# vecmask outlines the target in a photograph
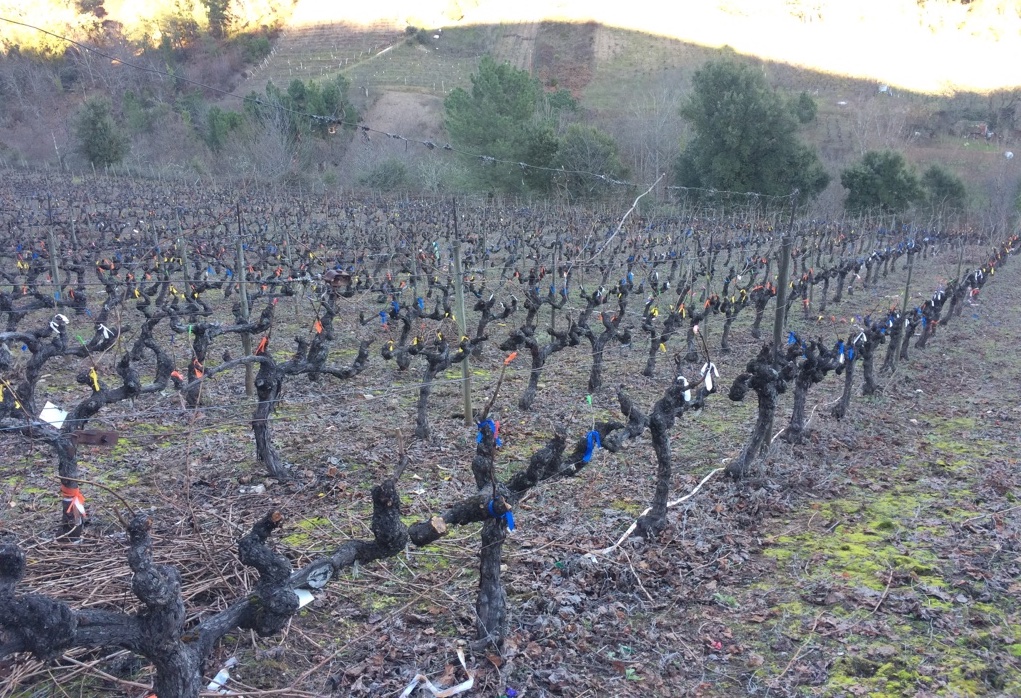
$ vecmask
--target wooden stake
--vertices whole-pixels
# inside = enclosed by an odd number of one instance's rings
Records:
[[[241,302],[242,318],[244,322],[248,322],[250,312],[246,278],[246,268],[243,245],[241,237],[241,222],[240,207],[238,203],[237,208],[238,231],[239,235],[236,245],[237,264],[238,270],[237,277]],[[253,363],[246,363],[245,381],[246,389],[246,396],[251,397],[255,394]],[[246,332],[241,334],[242,345],[245,356],[250,356],[252,352],[252,343],[250,333]]]
[[[774,364],[779,362],[781,354],[780,350],[783,330],[786,320],[786,295],[789,273],[789,266],[793,242],[791,231],[793,227],[793,221],[797,203],[797,189],[792,196],[790,223],[786,232],[782,237],[781,244],[776,295],[776,309],[773,333],[773,360]]]
[[[462,268],[461,249],[457,217],[456,200],[452,200],[454,224],[453,229],[454,235],[453,248],[455,279],[455,288],[457,308],[457,320],[462,338],[467,335],[466,313],[464,298],[464,277]],[[465,426],[471,426],[473,422],[473,417],[469,363],[468,354],[466,353],[461,363],[462,373],[463,405]]]
[[[50,259],[51,273],[53,288],[53,298],[54,308],[56,308],[61,297],[61,288],[59,275],[58,256],[58,248],[55,234],[51,226],[48,235],[48,244]]]

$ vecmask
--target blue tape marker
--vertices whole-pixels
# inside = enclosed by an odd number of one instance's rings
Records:
[[[582,460],[586,463],[590,462],[593,455],[594,448],[597,447],[602,448],[600,435],[597,430],[593,430],[587,433],[586,440],[587,440],[586,451]]]
[[[381,321],[381,325],[386,326],[387,324],[387,315],[386,311],[379,311],[379,316]]]
[[[482,443],[483,439],[483,432],[482,430],[484,426],[488,426],[491,432],[495,437],[495,446],[502,446],[502,440],[497,435],[497,427],[494,421],[490,419],[488,419],[478,423],[478,431],[476,441],[476,443]]]
[[[506,525],[509,531],[515,531],[515,523],[512,511],[508,510],[504,513],[499,515],[495,513],[494,504],[494,500],[490,500],[487,507],[488,512],[491,518],[503,518]]]

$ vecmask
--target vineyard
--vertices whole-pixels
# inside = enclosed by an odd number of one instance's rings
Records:
[[[1016,695],[1021,692],[1020,519],[1017,515],[1017,309],[1021,304],[1016,235],[1000,231],[923,229],[862,220],[837,223],[800,218],[795,194],[764,209],[760,202],[594,209],[476,199],[309,198],[285,190],[7,172],[0,188],[0,323],[0,695],[453,696]]]

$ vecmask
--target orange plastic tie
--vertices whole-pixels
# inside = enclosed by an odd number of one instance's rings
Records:
[[[65,512],[67,514],[73,514],[77,520],[83,518],[85,514],[85,500],[78,487],[68,487],[61,484],[61,496],[63,500],[69,502]]]

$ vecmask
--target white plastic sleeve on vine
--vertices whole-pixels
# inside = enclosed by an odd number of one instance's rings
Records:
[[[852,343],[854,345],[858,344],[859,342],[867,340],[867,336],[863,330],[855,339]]]
[[[462,693],[471,689],[474,684],[474,676],[466,667],[464,652],[463,648],[459,646],[456,651],[461,665],[468,677],[468,679],[462,683],[446,689],[441,689],[437,687],[425,676],[421,674],[417,674],[405,690],[400,694],[399,698],[408,698],[420,684],[436,698],[447,698]]]
[[[710,362],[704,364],[701,370],[701,374],[705,379],[706,389],[711,393],[713,389],[713,377],[719,377],[719,372],[714,363]]]
[[[314,600],[314,596],[307,589],[294,589],[293,591],[299,602],[299,609],[302,608],[310,603]]]
[[[685,390],[683,394],[683,398],[686,403],[691,402],[691,390]],[[682,376],[678,376],[678,380],[682,382],[682,386],[686,388],[689,384],[686,378]]]
[[[53,318],[49,324],[51,328],[54,332],[61,333],[61,326],[58,325],[58,320],[62,321],[63,325],[65,326],[69,324],[69,320],[65,315],[61,314],[56,314]]]
[[[113,334],[111,330],[104,324],[100,322],[99,329],[103,333],[104,339],[109,339]]]
[[[206,690],[226,695],[233,694],[233,692],[227,689],[226,685],[230,678],[229,670],[239,663],[235,656],[227,660],[223,666],[208,685]]]

